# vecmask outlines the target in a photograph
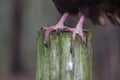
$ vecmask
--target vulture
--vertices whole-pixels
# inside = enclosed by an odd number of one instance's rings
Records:
[[[107,24],[106,16],[111,22],[115,25],[120,25],[120,0],[52,0],[55,5],[55,6],[59,12],[62,16],[61,18],[56,25],[48,27],[43,27],[42,29],[46,31],[45,34],[44,43],[46,44],[49,40],[49,36],[52,31],[63,31],[72,32],[71,46],[71,50],[74,46],[74,45],[76,34],[78,34],[79,35],[81,40],[85,43],[86,43],[86,40],[83,33],[83,25],[84,21],[88,18],[89,19],[93,22],[93,24],[97,25],[106,26]],[[75,28],[71,28],[64,25],[64,23],[68,16],[70,16],[71,15],[75,16],[79,15],[79,20]]]

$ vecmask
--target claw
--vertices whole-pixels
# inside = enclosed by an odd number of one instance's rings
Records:
[[[40,29],[45,30],[44,44],[47,44],[49,40],[49,36],[52,31],[56,31],[58,33],[64,29],[65,28],[67,27],[64,26],[64,22],[69,15],[68,13],[64,13],[62,17],[58,23],[54,26],[48,27],[50,28],[44,27]]]
[[[87,45],[86,37],[82,35],[79,34],[80,38],[85,45],[86,47]]]
[[[44,42],[43,40],[44,44],[47,44],[49,40],[49,36],[52,31],[54,31],[54,26],[52,26],[48,28],[46,27],[40,28],[43,30],[45,30]]]
[[[62,30],[58,28],[56,31],[57,35],[59,35],[59,34],[61,31]]]
[[[81,40],[85,45],[86,47],[87,45],[86,38],[82,35],[80,34],[82,33],[74,32],[73,32],[71,40],[70,52],[72,53],[73,47],[74,49],[76,35],[78,34]]]
[[[80,38],[84,43],[86,45],[87,45],[86,40],[86,39],[83,34],[83,25],[85,18],[83,15],[80,17],[80,19],[76,27],[73,32],[71,40],[71,44],[70,48],[71,54],[74,47],[76,35],[78,34]]]
[[[70,48],[71,52],[70,50],[71,54],[73,52],[73,48],[75,43],[76,33],[73,33],[72,35]]]
[[[49,36],[51,32],[56,31],[57,33],[57,34],[61,32],[61,31],[64,32],[73,32],[75,30],[72,28],[70,28],[66,26],[60,25],[62,26],[57,25],[56,26],[46,27],[41,28],[41,30],[44,30],[45,32],[44,40],[44,44],[47,44],[49,40]]]

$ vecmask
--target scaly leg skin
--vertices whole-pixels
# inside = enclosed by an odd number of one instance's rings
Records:
[[[84,43],[86,46],[87,44],[86,43],[86,39],[83,34],[83,25],[85,18],[84,14],[83,16],[82,14],[78,23],[73,31],[73,32],[71,40],[71,44],[70,48],[71,54],[74,47],[76,35],[78,34],[80,38]]]
[[[74,70],[73,69],[73,57],[74,53],[73,55],[73,50],[75,42],[75,38],[77,34],[78,34],[80,38],[85,44],[86,46],[87,44],[86,43],[86,39],[83,34],[83,25],[85,18],[83,15],[80,17],[80,19],[78,23],[75,28],[71,30],[71,32],[73,32],[71,40],[70,51],[71,52],[70,57],[69,64],[68,62],[67,69],[65,70],[70,71]],[[69,31],[69,32],[70,32],[70,31]]]
[[[48,44],[47,43],[49,40],[49,36],[52,31],[58,31],[56,32],[60,31],[58,32],[62,31],[71,32],[73,31],[72,28],[71,28],[64,26],[64,23],[65,21],[69,15],[68,13],[64,13],[62,17],[58,23],[54,26],[48,27],[44,27],[40,29],[45,30],[44,44]]]

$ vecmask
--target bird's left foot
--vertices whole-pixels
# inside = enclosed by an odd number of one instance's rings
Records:
[[[72,37],[71,40],[71,44],[70,49],[72,54],[72,51],[74,47],[76,35],[78,34],[78,35],[82,41],[83,41],[85,45],[87,45],[85,35],[84,37],[83,30],[83,25],[85,18],[83,15],[80,17],[80,19],[77,25],[73,31]]]

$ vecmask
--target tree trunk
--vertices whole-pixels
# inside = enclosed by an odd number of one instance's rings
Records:
[[[77,38],[76,36],[75,46],[73,51],[74,55],[73,60],[73,67],[72,71],[67,71],[66,69],[70,59],[70,47],[71,37],[71,33],[63,33],[57,34],[53,32],[50,36],[50,39],[48,45],[44,45],[43,41],[44,37],[44,33],[43,31],[39,31],[38,33],[37,42],[37,55],[36,72],[36,80],[92,80],[92,49],[91,45],[92,41],[92,37],[90,32],[86,32],[85,35],[87,39],[87,44],[88,42],[87,48],[84,44],[77,35]]]

